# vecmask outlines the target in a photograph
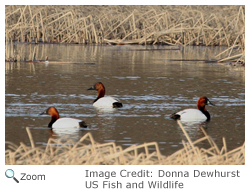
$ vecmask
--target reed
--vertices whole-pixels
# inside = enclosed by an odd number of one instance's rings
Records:
[[[206,6],[208,5],[188,6],[131,6],[127,5],[123,6],[63,6],[57,5],[53,6],[27,5],[5,5],[5,36],[6,42],[24,42],[37,43],[41,42],[46,43],[77,43],[100,44],[157,44],[180,45],[184,46],[189,45],[222,46],[226,46],[231,48],[221,54],[219,62],[223,62],[231,60],[242,62],[245,60],[245,6],[230,5],[224,6]]]
[[[5,164],[8,165],[82,165],[84,164],[91,165],[167,165],[240,165],[245,164],[245,142],[239,147],[228,152],[225,140],[223,137],[223,146],[220,150],[213,140],[205,131],[201,126],[201,130],[205,136],[193,142],[192,142],[189,136],[179,121],[177,121],[187,139],[187,141],[182,140],[183,148],[168,156],[161,155],[157,142],[145,143],[137,146],[133,145],[123,150],[121,146],[118,146],[113,142],[101,144],[96,142],[90,133],[85,134],[77,143],[65,137],[58,139],[49,138],[46,146],[35,146],[30,130],[26,128],[30,140],[31,146],[27,146],[21,142],[19,146],[15,145],[10,142],[5,142],[8,147],[5,153]],[[207,142],[210,147],[206,149],[197,147],[200,142]],[[149,150],[153,148],[156,150]]]
[[[32,6],[28,5],[24,6],[15,6],[6,6],[5,19],[6,28],[5,29],[6,40],[26,42],[54,42],[61,43],[65,42],[86,43],[98,43],[102,42],[127,43],[127,42],[140,44],[145,42],[154,44],[161,43],[167,43],[187,45],[189,44],[198,45],[224,45],[231,46],[236,40],[236,38],[243,34],[245,22],[244,6]],[[101,36],[103,39],[97,39]]]

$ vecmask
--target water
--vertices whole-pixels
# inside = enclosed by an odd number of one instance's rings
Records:
[[[71,45],[39,45],[38,59],[44,59],[47,55],[50,61],[49,65],[42,63],[6,63],[5,74],[5,121],[6,125],[5,132],[5,140],[13,142],[18,145],[22,142],[29,145],[29,140],[25,128],[30,127],[36,145],[45,145],[49,137],[59,138],[67,133],[56,134],[49,131],[47,127],[50,120],[50,116],[39,116],[40,113],[50,106],[55,106],[58,110],[61,117],[70,117],[82,119],[87,123],[88,129],[73,132],[67,136],[76,141],[87,132],[91,132],[95,140],[100,143],[113,142],[125,148],[129,146],[155,141],[159,144],[162,154],[168,155],[183,147],[182,141],[185,137],[176,121],[169,118],[170,114],[186,108],[196,108],[196,102],[200,96],[206,96],[217,106],[206,106],[212,118],[209,123],[188,125],[184,124],[187,131],[193,141],[202,137],[204,133],[198,128],[202,125],[221,149],[222,143],[222,136],[226,138],[228,150],[233,149],[243,144],[245,137],[245,77],[243,68],[235,68],[230,65],[218,64],[212,61],[215,55],[224,50],[224,48],[216,47],[187,47],[183,50],[162,50],[146,51],[144,46],[93,46]],[[96,91],[87,91],[93,84],[100,81],[106,86],[106,95],[118,98],[125,107],[108,111],[95,109],[91,104],[97,95]],[[30,46],[22,46],[24,52],[28,56]],[[148,46],[148,48],[161,49],[168,48],[161,46]],[[72,62],[74,63],[53,63],[53,61]]]

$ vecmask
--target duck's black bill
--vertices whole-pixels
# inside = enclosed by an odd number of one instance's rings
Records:
[[[91,87],[86,90],[95,90],[94,86]]]
[[[48,113],[46,109],[45,111],[44,111],[38,115],[47,115]]]
[[[208,104],[215,106],[215,104],[214,104],[208,100]]]

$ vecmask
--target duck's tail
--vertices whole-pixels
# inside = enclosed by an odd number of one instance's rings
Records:
[[[119,108],[123,107],[123,104],[119,102],[114,102],[113,104],[113,108]]]
[[[180,115],[176,113],[173,113],[170,117],[175,120],[180,120]]]
[[[81,121],[80,123],[79,121],[79,126],[83,128],[87,128],[87,124],[83,121]]]

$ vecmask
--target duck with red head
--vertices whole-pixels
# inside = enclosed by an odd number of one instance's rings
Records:
[[[200,97],[197,102],[197,109],[185,109],[176,113],[172,114],[171,117],[172,118],[176,120],[191,121],[209,121],[210,119],[210,115],[208,111],[206,110],[205,106],[210,104],[211,105],[215,105],[211,102],[210,102],[208,98],[204,96],[202,97]]]
[[[94,90],[98,91],[98,95],[96,99],[94,100],[93,105],[93,106],[98,107],[108,107],[119,108],[123,106],[121,102],[120,102],[116,99],[112,97],[105,97],[105,89],[104,85],[100,82],[98,82],[88,89],[86,90]]]
[[[50,107],[47,109],[39,115],[47,114],[51,116],[51,120],[49,124],[48,125],[49,128],[57,129],[68,128],[86,128],[87,126],[85,122],[81,120],[72,118],[60,118],[57,109],[54,107]]]

